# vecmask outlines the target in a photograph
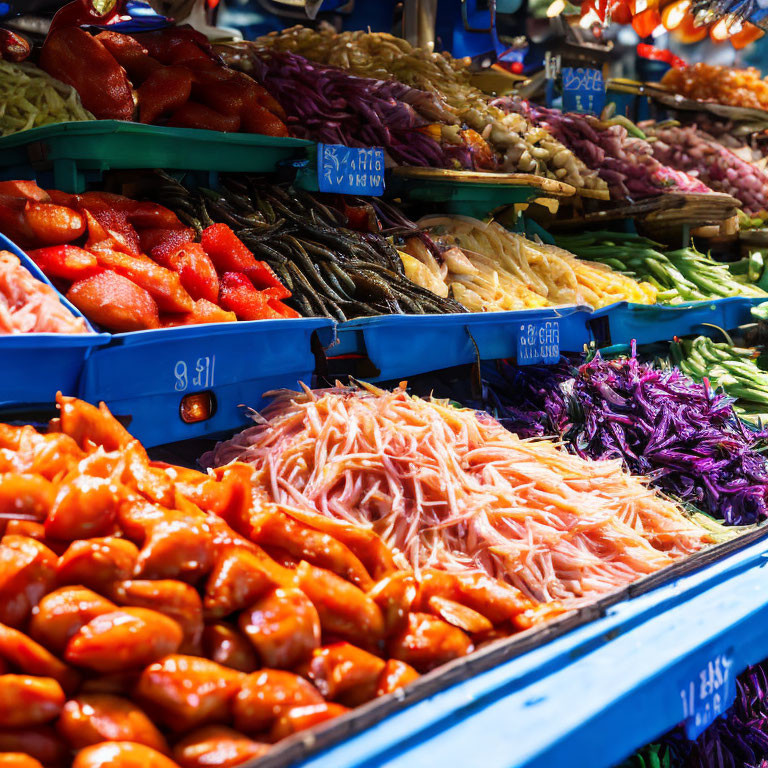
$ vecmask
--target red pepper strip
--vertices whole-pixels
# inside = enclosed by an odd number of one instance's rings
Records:
[[[235,272],[226,272],[220,278],[219,304],[223,309],[235,312],[239,320],[255,320],[264,319],[272,316],[274,312],[268,305],[266,297],[254,287],[250,281],[244,274]]]
[[[132,36],[148,51],[149,55],[164,64],[171,64],[187,60],[195,60],[199,58],[205,58],[215,62],[216,58],[213,53],[211,44],[205,36],[188,26],[170,28],[140,33]]]
[[[157,70],[150,75],[138,89],[139,120],[144,123],[153,123],[161,116],[172,112],[187,102],[191,94],[192,74],[188,69],[180,66],[168,66]]]
[[[61,8],[54,16],[49,29],[49,34],[59,28],[84,26],[89,25],[103,26],[115,22],[122,13],[124,8],[125,0],[118,0],[110,10],[103,14],[96,11],[91,0],[74,0]]]
[[[163,66],[160,62],[150,56],[145,48],[133,37],[110,30],[106,30],[99,33],[96,37],[107,49],[126,71],[132,83],[140,85],[155,71]]]
[[[230,227],[223,223],[218,223],[208,226],[201,234],[201,244],[219,272],[241,272],[256,267],[256,259],[248,248],[243,244]]]
[[[20,198],[42,202],[51,202],[51,196],[44,190],[39,187],[34,181],[22,180],[0,181],[0,195],[8,195],[12,197]]]
[[[28,58],[31,50],[29,42],[23,37],[7,29],[0,28],[0,59],[17,63],[23,61]]]
[[[132,89],[124,70],[102,43],[80,28],[74,27],[62,27],[48,34],[42,49],[39,64],[50,75],[74,87],[80,96],[83,106],[100,119],[131,120],[134,110]]]
[[[148,292],[154,298],[160,311],[184,313],[194,310],[194,301],[182,285],[178,274],[162,267],[145,256],[133,257],[117,251],[104,250],[95,253],[100,266],[113,271],[127,278]]]
[[[139,233],[141,250],[163,266],[170,267],[170,256],[184,243],[193,242],[195,235],[194,230],[190,228],[174,229],[157,227],[159,228],[142,228]]]
[[[267,302],[269,307],[281,318],[298,318],[302,316],[296,311],[289,307],[281,301],[276,299],[272,299]]]
[[[100,250],[105,248],[110,250],[114,249],[135,256],[141,254],[138,234],[128,220],[125,212],[114,210],[91,210],[83,208],[88,224],[89,237],[85,247]]]
[[[195,300],[204,299],[214,303],[217,301],[219,292],[219,279],[213,264],[199,243],[184,243],[169,258],[171,269],[179,274],[182,285]]]
[[[84,234],[86,227],[85,219],[81,214],[67,207],[57,205],[53,203],[31,201],[25,203],[24,216],[35,243],[42,245],[58,245],[73,241]]]
[[[102,271],[94,254],[81,248],[70,245],[59,245],[33,250],[28,250],[28,254],[48,277],[64,279],[73,282],[92,275]]]
[[[155,228],[180,229],[185,226],[170,209],[155,203],[143,201],[137,201],[124,196],[111,193],[94,191],[85,193],[78,196],[78,204],[80,208],[87,209],[91,211],[106,211],[113,210],[125,213],[129,222],[135,227],[139,229],[150,227]]]

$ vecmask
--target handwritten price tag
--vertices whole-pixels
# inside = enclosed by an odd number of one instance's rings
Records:
[[[736,689],[732,655],[727,652],[715,655],[689,680],[681,686],[680,692],[685,730],[687,737],[692,740],[698,737],[712,722],[729,708],[735,699]]]
[[[381,196],[384,190],[384,154],[382,148],[359,148],[319,143],[317,150],[318,184],[320,192]]]
[[[606,94],[605,85],[601,70],[595,68],[581,67],[563,67],[562,72],[563,94],[563,111],[599,114],[605,106]]]
[[[560,357],[560,334],[559,321],[552,320],[521,323],[518,327],[517,340],[517,355],[516,359],[518,365],[530,365],[539,363],[552,364],[558,362]]]
[[[178,392],[185,392],[191,385],[196,391],[214,387],[215,367],[216,356],[212,355],[198,358],[190,367],[184,360],[178,360],[175,364],[173,372],[175,378],[174,389]]]

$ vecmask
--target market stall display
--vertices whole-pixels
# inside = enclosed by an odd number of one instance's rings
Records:
[[[397,81],[413,88],[434,94],[442,106],[441,115],[450,114],[450,122],[465,123],[471,130],[471,137],[482,136],[493,149],[500,170],[543,174],[582,188],[605,189],[604,183],[543,127],[530,124],[521,114],[505,110],[491,103],[489,97],[473,85],[467,63],[424,48],[411,46],[407,41],[382,33],[347,32],[338,34],[328,25],[317,30],[296,26],[282,32],[260,38],[255,45],[241,44],[221,49],[226,60],[234,66],[252,68],[265,55],[260,52],[263,47],[285,55],[300,54],[291,60],[298,62],[302,57],[346,70],[360,77]]]
[[[698,62],[683,68],[671,68],[662,79],[662,84],[677,93],[690,98],[716,102],[722,104],[747,108],[768,109],[768,85],[758,70],[752,67],[745,69],[738,69],[726,66]]]
[[[768,609],[762,567],[768,554],[768,376],[763,347],[768,304],[763,225],[768,218],[765,82],[756,70],[706,64],[646,39],[638,47],[606,44],[610,25],[630,23],[640,37],[731,40],[735,49],[757,38],[751,12],[685,0],[657,3],[553,0],[547,16],[580,14],[532,41],[516,37],[529,9],[512,16],[492,6],[487,30],[470,3],[408,4],[391,18],[382,4],[301,3],[286,12],[306,23],[281,30],[278,16],[259,9],[256,33],[233,31],[251,12],[196,0],[187,25],[167,2],[148,16],[135,0],[75,0],[47,26],[10,2],[0,7],[0,187],[0,569],[0,768],[198,768],[241,765],[421,768],[428,763],[496,768],[612,768],[650,738],[631,768],[767,768],[761,672],[747,671],[730,714],[734,676],[766,656]]]
[[[715,392],[707,380],[698,384],[677,369],[659,370],[633,356],[609,361],[599,356],[573,370],[532,370],[492,384],[489,404],[502,418],[502,423],[525,436],[533,434],[554,434],[562,438],[575,454],[590,459],[619,459],[629,471],[649,476],[654,486],[730,525],[754,524],[768,516],[768,466],[762,452],[765,436],[740,420],[732,408],[733,399]]]
[[[558,612],[557,607],[542,610],[516,590],[481,575],[412,571],[371,530],[270,504],[251,495],[251,468],[239,462],[210,474],[149,460],[143,448],[105,408],[58,396],[59,415],[43,435],[30,426],[2,425],[0,440],[4,456],[0,590],[3,595],[0,630],[0,749],[27,753],[44,764],[101,765],[107,754],[116,762],[141,757],[146,766],[174,765],[163,754],[182,765],[222,765],[267,753],[271,743],[346,712],[348,708],[396,691],[429,669],[466,654],[487,638],[516,632]],[[681,553],[703,545],[708,536],[693,524],[678,536]]]
[[[251,80],[224,66],[216,59],[206,38],[190,28],[172,28],[130,36],[108,30],[94,36],[79,27],[61,26],[47,36],[40,55],[40,66],[50,75],[75,88],[85,106],[99,119],[138,120],[144,123],[160,122],[172,126],[231,132],[239,131],[277,136],[288,136],[287,130],[281,118],[282,109],[266,91]]]
[[[674,562],[678,558],[701,548],[713,536],[704,526],[624,472],[616,462],[593,462],[563,453],[554,443],[522,441],[487,415],[409,396],[403,388],[390,392],[368,386],[363,390],[347,389],[281,393],[263,413],[264,422],[230,439],[201,460],[209,466],[224,466],[235,459],[252,465],[255,491],[265,498],[319,515],[373,529],[405,556],[413,567],[467,574],[477,570],[507,581],[534,601],[575,607]]]
[[[243,243],[268,264],[291,291],[293,305],[305,316],[327,317],[342,321],[355,317],[394,313],[435,314],[465,311],[461,304],[408,275],[397,251],[386,237],[379,233],[375,210],[369,204],[347,205],[339,209],[308,193],[267,183],[257,178],[231,176],[225,180],[219,192],[205,190],[191,191],[167,176],[150,189],[154,197],[174,210],[185,223],[201,232],[205,222],[223,222],[233,228]]]
[[[768,174],[762,169],[740,157],[694,125],[683,126],[667,125],[643,125],[644,132],[657,139],[651,145],[653,156],[662,163],[679,171],[685,172],[700,180],[711,189],[731,195],[741,202],[743,212],[753,217],[768,209]]]
[[[31,259],[66,292],[66,297],[92,321],[110,331],[119,332],[202,323],[298,317],[298,313],[282,303],[292,295],[267,265],[257,260],[226,224],[211,225],[199,232],[199,242],[195,242],[195,232],[181,222],[171,210],[152,203],[135,201],[123,196],[96,192],[73,196],[53,190],[46,191],[29,182],[0,182],[4,199],[2,213],[5,234],[27,249]]]

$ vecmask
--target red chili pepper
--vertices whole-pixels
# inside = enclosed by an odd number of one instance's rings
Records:
[[[133,37],[110,30],[106,30],[99,33],[96,37],[107,49],[126,71],[132,83],[139,85],[156,70],[163,66],[160,62],[150,56],[145,48]]]
[[[223,309],[235,312],[239,320],[253,320],[264,319],[268,309],[267,299],[258,291],[244,274],[235,272],[226,272],[220,278],[219,304]]]
[[[275,288],[283,288],[282,284],[269,266],[264,262],[256,260],[250,251],[227,225],[222,223],[217,223],[206,228],[201,234],[201,244],[219,272],[240,272],[246,274],[256,289]]]
[[[120,251],[130,255],[140,255],[138,235],[128,221],[125,213],[112,210],[92,210],[84,209],[88,227],[88,239],[86,243],[86,248],[97,250],[107,249]]]
[[[41,245],[58,245],[70,242],[78,238],[84,234],[86,227],[85,219],[81,214],[67,207],[46,202],[26,201],[24,208],[24,217],[31,232],[34,241]]]
[[[215,303],[218,299],[219,289],[219,279],[213,264],[201,245],[197,243],[187,243],[180,246],[169,258],[171,267],[180,277],[182,285],[195,300],[204,299]]]
[[[28,58],[31,50],[30,44],[25,38],[18,34],[4,28],[0,28],[0,59],[12,62],[21,62]]]
[[[60,245],[32,250],[27,253],[48,277],[75,281],[96,274],[101,271],[96,256],[87,250],[71,245]]]
[[[173,64],[182,61],[202,59],[216,60],[212,47],[207,38],[201,33],[189,27],[171,27],[155,31],[140,33],[133,36],[140,44],[146,48],[150,56],[165,64]]]
[[[157,70],[150,75],[138,89],[139,120],[144,123],[153,123],[162,115],[169,114],[180,107],[188,101],[191,93],[192,79],[192,74],[188,69],[178,66],[168,66]]]
[[[76,27],[64,27],[49,33],[42,48],[39,64],[50,75],[74,87],[78,92],[84,107],[100,119],[130,120],[133,116],[134,106],[131,85],[124,70],[102,43],[85,31]]]
[[[39,187],[34,181],[22,180],[0,181],[0,195],[6,195],[13,197],[41,202],[50,202],[51,200],[49,193]]]
[[[117,21],[122,13],[125,4],[125,0],[117,0],[113,7],[105,13],[99,13],[95,8],[91,0],[74,0],[61,8],[54,16],[49,29],[49,34],[55,30],[60,28],[90,25],[103,26]]]
[[[158,227],[142,229],[139,233],[141,250],[163,266],[170,267],[170,256],[180,245],[194,241],[195,232],[191,228],[171,229]]]

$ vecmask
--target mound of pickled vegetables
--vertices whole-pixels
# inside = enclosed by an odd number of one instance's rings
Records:
[[[470,311],[501,311],[570,304],[588,305],[595,309],[620,301],[653,304],[657,290],[648,282],[636,280],[605,265],[583,261],[564,249],[531,240],[520,234],[512,233],[496,222],[487,223],[464,216],[427,216],[415,225],[425,231],[406,238],[401,255],[409,279],[443,296],[451,295]]]
[[[0,334],[33,333],[84,333],[88,330],[83,319],[77,317],[61,303],[55,291],[49,286],[37,279],[26,269],[22,266],[18,257],[7,251],[0,251]]]
[[[48,34],[40,55],[40,67],[53,77],[73,87],[78,93],[84,107],[100,119],[130,120],[176,127],[197,128],[227,132],[243,132],[282,136],[288,136],[282,108],[265,89],[250,78],[223,65],[213,52],[205,36],[188,27],[170,28],[131,35],[105,30],[94,36],[78,26],[58,26]]]
[[[491,167],[492,163],[500,170],[539,174],[580,187],[606,189],[606,184],[543,126],[534,124],[523,115],[491,103],[490,97],[473,84],[468,60],[452,58],[447,52],[437,52],[425,47],[414,47],[407,41],[386,33],[355,31],[338,32],[328,24],[320,24],[317,29],[297,26],[259,38],[256,42],[221,46],[222,55],[232,66],[248,70],[261,68],[256,60],[264,59],[264,48],[279,62],[310,60],[340,68],[356,76],[348,78],[348,90],[354,95],[365,77],[368,83],[390,81],[390,88],[402,84],[411,88],[410,102],[415,95],[423,104],[426,96],[434,96],[441,108],[438,116],[433,110],[434,134],[441,139],[442,148],[456,159],[464,155],[464,167]],[[306,94],[299,102],[303,109],[320,117],[327,117],[328,107],[317,94]],[[372,126],[390,127],[390,110],[376,110],[367,122]],[[408,162],[419,165],[428,164],[421,138],[408,153],[417,155]],[[282,65],[284,75],[292,74],[288,66]],[[313,110],[314,102],[319,99],[321,103]]]
[[[94,323],[115,333],[189,324],[298,317],[298,313],[282,302],[292,296],[267,264],[257,260],[226,224],[213,224],[200,233],[198,240],[193,229],[184,225],[172,211],[160,205],[102,192],[71,195],[55,190],[46,191],[29,181],[0,182],[0,227],[5,234],[27,250],[30,257],[79,310]]]
[[[249,462],[255,469],[254,480],[260,497],[376,532],[417,568],[439,568],[451,574],[485,573],[505,581],[543,607],[555,600],[568,608],[583,604],[670,564],[714,541],[712,534],[679,507],[624,471],[618,461],[594,461],[570,455],[547,440],[531,442],[519,439],[486,414],[409,396],[402,387],[391,392],[369,387],[363,390],[341,388],[280,394],[263,412],[264,420],[219,446],[201,461],[219,467],[233,460]]]
[[[284,737],[340,715],[355,706],[402,688],[427,670],[468,653],[482,643],[519,631],[560,612],[558,606],[538,607],[512,587],[479,573],[448,573],[426,568],[415,574],[369,529],[256,499],[252,491],[253,468],[239,462],[207,474],[154,461],[106,409],[58,395],[60,415],[43,435],[30,426],[0,425],[0,517],[4,531],[0,544],[0,752],[26,754],[25,766],[141,766],[148,768],[231,766],[264,754]]]

